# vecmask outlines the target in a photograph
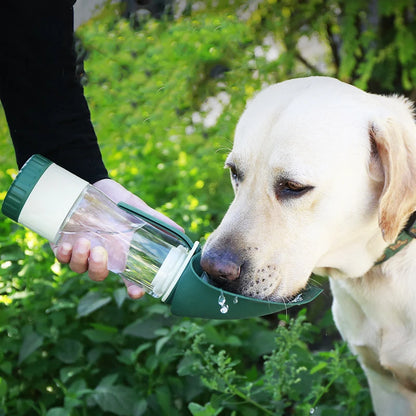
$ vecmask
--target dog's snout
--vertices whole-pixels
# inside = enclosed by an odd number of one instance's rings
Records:
[[[238,256],[233,253],[225,251],[220,252],[213,250],[208,250],[202,254],[201,261],[201,267],[213,278],[220,281],[226,279],[227,281],[231,281],[235,280],[240,277],[240,272],[241,262],[238,257]]]

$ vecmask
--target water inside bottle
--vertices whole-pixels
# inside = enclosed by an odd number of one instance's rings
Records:
[[[75,240],[82,237],[88,239],[91,243],[91,247],[102,246],[108,251],[108,269],[142,286],[148,293],[152,294],[152,281],[172,248],[178,246],[178,241],[172,236],[166,234],[155,227],[140,220],[130,224],[122,230],[118,230],[119,223],[108,220],[102,224],[98,219],[92,220],[78,214],[72,217],[61,233],[58,243],[69,242],[73,244]]]
[[[153,291],[153,287],[152,282],[172,247],[169,243],[162,242],[153,235],[148,233],[144,236],[140,232],[135,232],[132,238],[126,261],[126,265],[122,274],[128,279],[140,284],[149,293]]]

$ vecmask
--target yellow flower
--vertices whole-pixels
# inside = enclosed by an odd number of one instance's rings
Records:
[[[12,299],[6,295],[0,295],[0,303],[2,303],[7,306],[8,304],[9,306],[12,302]]]
[[[255,92],[254,87],[250,85],[246,85],[245,88],[245,92],[247,96],[251,96]]]
[[[204,186],[204,181],[200,180],[198,180],[195,184],[195,188],[198,189],[202,189]]]

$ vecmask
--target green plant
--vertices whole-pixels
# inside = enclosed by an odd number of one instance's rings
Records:
[[[307,345],[317,334],[315,329],[305,321],[304,310],[294,319],[289,319],[285,316],[281,316],[281,323],[275,331],[275,342],[274,349],[263,357],[258,353],[256,361],[248,362],[245,357],[236,358],[230,350],[216,349],[212,344],[208,345],[204,331],[197,327],[187,333],[193,340],[192,346],[187,352],[179,367],[179,375],[186,375],[193,372],[200,372],[202,382],[212,393],[210,399],[205,405],[189,406],[193,415],[239,414],[256,415],[282,415],[287,414],[302,415],[309,414],[332,415],[371,414],[371,408],[367,400],[367,391],[363,391],[362,383],[355,359],[348,351],[345,344],[336,344],[334,350],[327,352],[319,351],[311,353]]]

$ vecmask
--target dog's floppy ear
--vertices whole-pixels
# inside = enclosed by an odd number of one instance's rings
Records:
[[[379,119],[370,125],[370,138],[377,154],[371,158],[373,163],[380,163],[384,176],[384,185],[379,204],[379,225],[382,231],[384,240],[389,243],[394,242],[412,212],[416,211],[416,126],[413,116],[413,110],[411,105],[407,100],[397,97],[381,97],[388,110],[385,118]]]

